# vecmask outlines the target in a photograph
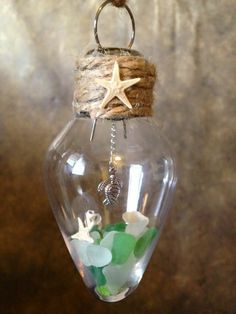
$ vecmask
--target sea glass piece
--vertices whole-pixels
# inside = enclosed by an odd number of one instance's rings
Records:
[[[107,224],[103,229],[104,232],[117,231],[121,231],[119,232],[125,231],[126,225],[124,222],[118,222],[120,223],[112,224]]]
[[[97,286],[96,288],[96,292],[100,295],[104,297],[108,297],[111,296],[111,292],[109,290],[107,286],[103,285],[104,286]]]
[[[121,264],[125,263],[128,259],[130,255],[134,249],[136,240],[134,236],[131,235],[124,232],[119,232],[114,235],[112,250],[112,263],[115,264]]]
[[[103,268],[103,273],[105,276],[107,284],[106,283],[107,287],[112,294],[113,295],[115,295],[121,292],[122,292],[122,290],[128,288],[124,285],[129,281],[129,277],[130,277],[132,273],[132,269],[134,268],[136,261],[136,260],[133,254],[131,254],[128,260],[124,264],[120,265],[113,265],[111,264]]]
[[[157,234],[157,230],[155,227],[151,227],[153,228],[149,228],[137,241],[134,250],[134,254],[137,258],[141,258],[145,253],[148,248],[151,244],[153,240]]]
[[[114,237],[116,233],[117,234],[119,232],[115,231],[111,231],[109,232],[108,232],[102,240],[101,239],[100,245],[109,249],[110,250],[112,249]]]
[[[148,224],[149,222],[149,218],[145,216],[141,213],[137,211],[132,211],[130,212],[125,212],[122,216],[124,220],[127,224],[125,231],[130,234],[134,235],[135,236],[139,236],[144,230]]]
[[[100,232],[100,230],[98,225],[94,225],[90,230],[90,233],[94,231],[96,231]]]
[[[88,242],[83,240],[77,240],[75,239],[71,241],[71,246],[73,251],[73,255],[78,257],[82,263],[86,266],[90,266],[91,264],[90,260],[88,258],[87,253],[87,249],[89,245],[92,245]]]
[[[101,239],[101,235],[100,232],[96,231],[92,231],[91,233],[90,231],[90,235],[94,241],[95,244],[99,244]]]
[[[99,245],[94,244],[90,244],[87,248],[87,256],[90,263],[90,265],[92,265],[96,267],[102,267],[110,263],[112,259],[112,255],[110,251],[106,248]]]
[[[89,268],[89,269],[91,272],[93,276],[95,282],[97,286],[104,286],[106,284],[106,280],[104,275],[102,271],[102,268],[92,266],[90,267]]]

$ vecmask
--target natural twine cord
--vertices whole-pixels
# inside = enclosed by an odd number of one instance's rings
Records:
[[[153,89],[156,79],[156,69],[154,65],[141,56],[121,55],[122,56],[112,55],[102,55],[90,56],[92,55],[79,59],[77,62],[76,69],[75,86],[73,106],[75,111],[80,114],[84,114],[90,116],[91,118],[122,119],[146,116],[152,116],[153,94]],[[141,78],[141,80],[136,84],[126,89],[125,93],[132,106],[132,110],[126,106],[117,98],[112,99],[104,109],[99,108],[107,92],[105,88],[101,86],[96,82],[96,78],[111,80],[113,69],[115,61],[117,61],[119,65],[121,81],[136,78]]]
[[[112,4],[117,7],[122,7],[126,5],[127,0],[111,0]]]

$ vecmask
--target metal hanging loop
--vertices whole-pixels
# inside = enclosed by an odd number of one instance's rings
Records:
[[[95,39],[99,47],[99,48],[103,49],[103,48],[100,42],[98,34],[98,22],[100,14],[104,7],[112,2],[111,0],[107,0],[101,4],[96,13],[94,21],[94,33]],[[129,7],[125,4],[123,7],[126,9],[130,17],[132,25],[132,32],[131,39],[128,45],[129,50],[132,46],[134,42],[135,36],[135,21],[132,13]]]

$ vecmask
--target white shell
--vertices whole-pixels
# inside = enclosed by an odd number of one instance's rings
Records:
[[[99,225],[100,224],[102,219],[101,220],[101,215],[91,210],[88,210],[85,214],[85,223],[87,227],[88,227],[90,231],[92,227],[96,225]]]

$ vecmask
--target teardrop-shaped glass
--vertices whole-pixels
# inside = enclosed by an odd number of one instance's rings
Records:
[[[135,118],[125,121],[98,120],[94,139],[90,142],[90,135],[93,121],[88,118],[74,118],[54,141],[49,149],[46,164],[46,185],[54,214],[66,244],[75,264],[87,287],[93,291],[99,299],[111,302],[122,300],[136,288],[141,279],[158,240],[170,205],[176,181],[174,161],[166,142],[162,137],[158,128],[153,118]],[[112,124],[116,128],[115,145],[115,150],[112,157],[116,171],[113,177],[109,170],[109,164],[111,152],[111,132]],[[109,203],[113,196],[115,202]]]

